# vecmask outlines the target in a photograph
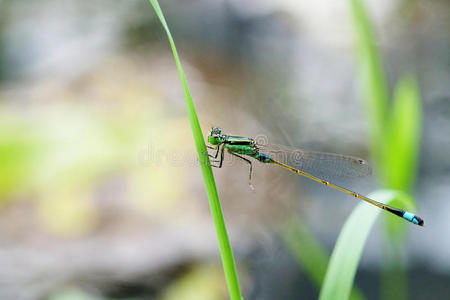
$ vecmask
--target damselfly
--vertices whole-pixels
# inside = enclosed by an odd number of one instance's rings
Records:
[[[325,185],[343,192],[369,203],[417,225],[423,226],[424,222],[420,217],[412,213],[379,202],[345,188],[334,184],[324,179],[327,175],[340,176],[363,176],[370,173],[370,168],[365,160],[350,156],[327,153],[308,151],[281,146],[266,145],[258,143],[252,138],[223,134],[220,127],[213,127],[208,137],[208,142],[215,147],[208,146],[208,148],[216,150],[215,155],[208,155],[215,159],[211,165],[215,167],[221,168],[223,164],[225,148],[231,154],[248,163],[250,167],[249,180],[250,185],[252,173],[252,161],[248,158],[253,158],[260,162],[269,164],[275,164],[293,172],[309,178]]]

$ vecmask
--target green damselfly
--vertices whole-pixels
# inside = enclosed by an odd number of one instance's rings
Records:
[[[400,217],[414,224],[423,226],[424,222],[420,217],[412,213],[379,202],[345,188],[334,184],[327,180],[323,179],[326,175],[339,176],[364,176],[370,174],[370,168],[365,160],[350,156],[328,153],[308,151],[281,146],[270,145],[266,145],[258,143],[252,138],[223,134],[220,127],[213,127],[208,137],[208,141],[212,146],[207,147],[215,150],[215,155],[208,155],[215,159],[211,165],[215,167],[221,168],[223,164],[225,148],[231,154],[246,162],[250,165],[249,182],[251,186],[252,163],[249,158],[253,158],[260,162],[269,164],[274,164],[323,184],[327,186],[341,191]]]

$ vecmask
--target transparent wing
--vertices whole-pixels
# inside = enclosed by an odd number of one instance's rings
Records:
[[[273,159],[310,174],[323,179],[331,179],[343,177],[346,178],[352,178],[363,177],[371,174],[371,168],[365,160],[356,157],[330,153],[310,151],[278,145],[258,145],[257,146],[260,152],[269,156]]]

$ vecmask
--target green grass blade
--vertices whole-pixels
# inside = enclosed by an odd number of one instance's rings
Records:
[[[297,219],[286,226],[286,227],[282,233],[282,237],[286,245],[296,260],[303,268],[315,284],[320,287],[322,283],[327,267],[329,259],[329,255],[327,252],[319,243],[300,220]]]
[[[402,78],[397,86],[392,107],[388,106],[388,90],[384,73],[376,45],[372,27],[367,13],[361,0],[350,0],[357,48],[359,70],[362,78],[363,88],[370,125],[371,150],[382,187],[411,193],[413,188],[417,169],[421,131],[421,116],[420,93],[416,81],[410,77]],[[407,277],[404,259],[404,252],[406,232],[408,224],[393,216],[386,215],[386,223],[382,283],[382,293],[383,299],[391,299],[395,294],[395,299],[407,299]],[[402,204],[396,206],[415,211],[415,204],[412,197],[405,196]]]
[[[421,107],[419,91],[416,81],[411,77],[403,77],[398,84],[394,96],[394,102],[390,116],[389,129],[386,138],[386,152],[383,169],[386,170],[384,186],[391,189],[396,189],[411,192],[413,185],[414,185],[419,153],[421,130]]]
[[[329,261],[329,255],[316,239],[301,221],[297,218],[291,221],[282,232],[282,237],[284,242],[296,261],[304,270],[306,274],[317,288],[320,288],[323,282]],[[351,290],[350,300],[364,300],[365,298],[361,292],[356,287]]]
[[[388,90],[384,70],[380,59],[372,26],[365,8],[361,0],[350,0],[352,17],[354,26],[357,57],[358,66],[363,88],[363,92],[366,100],[365,103],[370,126],[370,138],[373,158],[378,163],[382,160],[382,142],[387,118],[388,104]]]
[[[167,34],[173,54],[178,70],[185,98],[188,115],[199,159],[204,180],[217,235],[224,271],[229,292],[232,300],[242,299],[238,278],[232,251],[227,232],[214,178],[209,162],[209,157],[205,154],[207,151],[202,132],[188,86],[174,42],[163,14],[157,0],[149,0]]]
[[[398,83],[395,91],[393,107],[390,114],[384,152],[383,167],[384,172],[382,180],[385,187],[401,190],[411,193],[416,179],[418,159],[419,155],[422,119],[421,114],[420,92],[416,81],[411,77],[404,77]],[[406,259],[404,249],[407,225],[396,217],[386,216],[385,246],[383,248],[383,268],[381,284],[381,299],[408,299],[408,283],[406,267]],[[406,209],[415,211],[415,203],[413,198],[409,198],[408,202],[403,204]]]
[[[403,232],[394,239],[390,236],[385,235],[385,244],[383,245],[382,254],[383,259],[381,279],[381,285],[380,292],[381,296],[380,299],[389,299],[404,300],[408,299],[408,279],[406,265],[407,260],[405,250],[404,252],[405,242],[405,235]]]
[[[369,233],[375,222],[376,218],[382,210],[375,208],[367,203],[361,202],[353,211],[344,225],[338,238],[332,254],[325,278],[320,294],[319,300],[344,300],[349,298],[357,268],[366,241],[368,237]],[[387,204],[395,199],[406,197],[404,193],[386,190],[382,190],[371,194],[370,198]]]
[[[382,178],[384,186],[390,189],[400,190],[411,193],[416,179],[417,167],[419,154],[421,130],[421,107],[419,89],[415,80],[411,77],[404,77],[399,82],[396,89],[393,106],[390,116],[388,130],[386,133],[386,146],[383,163],[385,165],[383,168],[386,172]],[[387,233],[392,239],[392,243],[395,241],[400,242],[399,236],[405,236],[406,227],[404,222],[399,222],[398,218],[388,216],[387,219]],[[415,210],[415,202],[412,197],[409,202],[403,208],[411,210]]]

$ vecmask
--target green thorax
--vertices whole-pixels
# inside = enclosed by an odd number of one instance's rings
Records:
[[[224,143],[224,146],[230,151],[235,153],[244,155],[253,156],[258,152],[255,146],[254,141],[253,139],[245,137],[235,136],[226,136]]]
[[[249,145],[254,146],[254,141],[252,138],[237,136],[226,136],[225,141],[226,144],[241,145]]]
[[[250,156],[262,162],[267,163],[273,162],[269,156],[260,153],[253,139],[245,137],[235,136],[227,136],[224,142],[224,146],[230,151],[234,153],[243,155]]]

